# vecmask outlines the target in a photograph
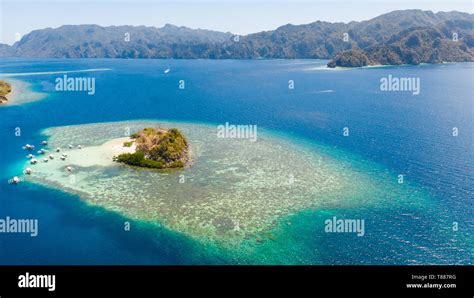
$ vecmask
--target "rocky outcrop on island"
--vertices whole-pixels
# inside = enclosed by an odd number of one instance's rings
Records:
[[[2,80],[0,80],[0,104],[6,103],[8,102],[8,98],[5,96],[8,95],[11,91],[12,89],[10,84]]]
[[[168,168],[182,168],[190,161],[188,143],[184,135],[178,129],[174,128],[168,130],[159,128],[146,128],[130,136],[130,140],[123,144],[124,147],[135,147],[134,153],[124,153],[114,157],[115,161],[138,167],[155,168],[161,169]]]
[[[387,41],[361,49],[357,48],[342,52],[338,54],[328,63],[328,67],[357,67],[369,65],[397,65],[406,64],[417,65],[421,63],[430,63],[434,64],[446,62],[470,62],[474,61],[474,40],[473,21],[448,21],[436,27],[416,27],[404,30],[394,35]]]
[[[201,58],[209,55],[210,49],[232,38],[232,34],[214,31],[175,26],[168,24],[161,28],[141,26],[106,26],[92,25],[66,25],[56,28],[49,28],[32,31],[8,49],[0,47],[0,56],[7,57],[61,58]]]
[[[371,62],[364,51],[359,49],[354,49],[352,50],[345,51],[337,55],[335,59],[334,59],[328,63],[328,67],[333,68],[337,66],[340,67],[360,67],[369,65]]]

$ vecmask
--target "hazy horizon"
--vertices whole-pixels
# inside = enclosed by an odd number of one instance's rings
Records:
[[[93,24],[101,26],[121,26],[125,25],[138,26],[162,27],[166,24],[188,27],[194,29],[203,29],[244,35],[264,31],[273,30],[285,24],[292,24],[296,25],[312,23],[316,21],[339,22],[364,21],[395,10],[419,9],[437,12],[442,11],[446,12],[455,11],[473,13],[472,1],[435,1],[423,2],[370,0],[353,3],[345,1],[308,1],[302,0],[294,2],[277,0],[243,1],[228,0],[222,1],[199,1],[188,0],[171,2],[157,0],[150,3],[142,1],[133,2],[117,0],[104,0],[97,2],[70,0],[40,0],[32,2],[28,0],[0,0],[0,43],[14,45],[16,33],[22,36],[34,30],[59,27],[63,25],[76,25]]]

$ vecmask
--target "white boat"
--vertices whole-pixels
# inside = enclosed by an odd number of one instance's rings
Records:
[[[164,70],[165,75],[166,74],[170,72],[170,68],[168,66],[168,68]]]

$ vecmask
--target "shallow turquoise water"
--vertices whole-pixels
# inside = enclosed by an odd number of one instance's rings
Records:
[[[279,219],[263,241],[246,241],[240,249],[233,249],[211,242],[203,242],[164,228],[137,222],[130,233],[123,233],[121,215],[82,203],[73,195],[26,183],[13,187],[4,183],[0,187],[0,216],[40,218],[40,236],[34,239],[21,235],[0,235],[1,262],[17,264],[82,263],[115,264],[207,264],[236,263],[335,264],[473,264],[473,174],[474,169],[472,128],[472,89],[469,79],[472,74],[472,64],[462,64],[339,71],[314,70],[324,62],[312,61],[192,61],[57,60],[37,61],[7,60],[0,64],[1,73],[34,72],[98,68],[108,68],[112,70],[80,74],[97,78],[96,95],[53,92],[52,85],[57,75],[40,75],[15,77],[32,83],[34,90],[50,94],[46,99],[19,106],[2,107],[1,137],[9,146],[3,146],[0,175],[4,181],[19,172],[25,153],[20,147],[26,143],[40,143],[42,129],[54,126],[139,119],[167,119],[189,123],[212,123],[258,124],[259,128],[271,130],[272,134],[306,150],[330,156],[363,176],[374,177],[374,186],[383,180],[388,190],[376,204],[359,204],[342,208],[313,208]],[[417,98],[404,93],[381,93],[378,88],[379,78],[388,74],[421,77],[422,91]],[[352,234],[324,234],[324,220],[333,216],[344,218],[363,218],[366,222],[366,233],[363,238]],[[406,183],[400,186],[395,182],[399,173],[405,174]],[[351,137],[342,137],[342,126],[351,128]],[[454,139],[450,133],[453,126],[459,127],[460,136]],[[12,132],[16,126],[22,127],[22,137],[15,137]],[[180,78],[186,81],[186,90],[177,89]],[[296,89],[290,91],[287,86],[290,79],[296,81]],[[166,77],[161,70],[170,66],[172,71]],[[459,222],[459,231],[452,231],[453,222]],[[399,190],[404,196],[398,196],[391,188]],[[368,197],[376,193],[367,188]]]

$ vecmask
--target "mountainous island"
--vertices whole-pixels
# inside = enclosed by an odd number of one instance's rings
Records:
[[[114,157],[114,161],[127,164],[132,166],[161,169],[168,168],[183,168],[190,162],[188,143],[182,132],[175,128],[170,129],[154,128],[144,128],[144,129],[130,136],[130,140],[124,143],[123,147],[131,148],[128,153],[124,153]]]
[[[5,81],[1,80],[0,81],[0,104],[6,103],[8,102],[8,98],[6,97],[12,90],[12,88],[10,84]]]
[[[434,13],[430,11],[414,10],[401,10],[391,12],[366,21],[345,23],[333,23],[319,21],[302,25],[287,24],[276,29],[242,36],[237,36],[231,33],[181,27],[168,24],[161,28],[138,26],[115,26],[103,27],[96,25],[66,25],[55,29],[49,28],[33,31],[11,46],[0,44],[0,57],[65,58],[113,58],[236,59],[331,59],[327,66],[357,67],[369,65],[391,65],[474,61],[474,14],[453,11]]]

